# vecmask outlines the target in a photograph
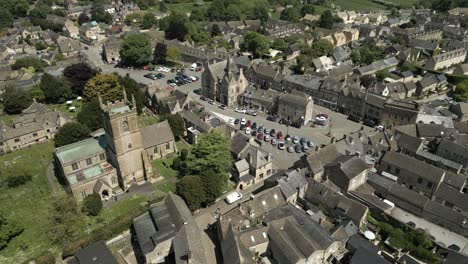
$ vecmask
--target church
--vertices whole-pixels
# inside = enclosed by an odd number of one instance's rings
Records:
[[[202,94],[206,97],[214,100],[228,106],[234,106],[238,104],[239,96],[243,94],[247,85],[247,80],[243,72],[242,68],[239,69],[230,56],[227,60],[218,62],[211,64],[205,64],[205,70],[202,74]]]
[[[73,194],[76,200],[81,201],[88,195],[95,193],[101,194],[102,199],[107,199],[114,194],[127,190],[133,184],[156,180],[150,161],[156,156],[160,158],[177,151],[173,135],[167,121],[152,125],[143,129],[139,128],[135,97],[129,101],[124,90],[124,99],[119,101],[103,103],[100,96],[99,100],[103,118],[104,132],[95,133],[94,137],[57,148],[54,152],[54,161],[56,170],[65,183],[67,191]]]

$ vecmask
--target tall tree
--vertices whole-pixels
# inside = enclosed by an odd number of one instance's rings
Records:
[[[83,89],[87,82],[97,74],[97,71],[90,66],[89,64],[85,63],[76,63],[78,64],[73,64],[65,68],[63,75],[67,78],[71,85],[73,93],[76,95],[82,95]]]
[[[165,65],[167,61],[166,60],[167,50],[167,46],[164,44],[159,42],[159,43],[156,44],[153,55],[153,62],[154,64],[158,64]]]
[[[160,22],[160,26],[165,32],[165,37],[168,39],[176,39],[180,41],[185,41],[186,38],[188,33],[188,29],[187,26],[188,20],[186,15],[181,13],[173,12],[167,17],[163,18]]]
[[[83,211],[87,214],[93,216],[97,216],[101,211],[103,207],[103,204],[100,195],[96,193],[95,193],[88,195],[83,201]]]
[[[218,24],[213,24],[211,28],[211,36],[213,37],[220,36],[222,33]]]
[[[58,147],[66,145],[80,141],[84,139],[89,138],[89,133],[91,132],[87,126],[83,124],[76,122],[69,122],[62,126],[58,131],[54,139],[56,147]]]
[[[217,173],[211,170],[207,170],[209,171],[206,171],[201,175],[200,176],[202,180],[203,185],[206,198],[206,204],[210,204],[214,203],[217,198],[222,194],[225,178],[219,173]]]
[[[152,49],[150,39],[148,35],[144,34],[135,34],[129,36],[125,38],[122,44],[120,51],[120,55],[122,62],[126,65],[138,67],[146,65],[150,62],[152,53]]]
[[[0,30],[6,28],[10,28],[13,24],[14,18],[13,16],[8,10],[4,9],[0,9]]]
[[[314,5],[310,4],[305,4],[301,7],[300,12],[301,16],[303,17],[307,14],[315,14],[315,9]]]
[[[241,13],[238,6],[236,5],[231,4],[230,6],[229,4],[225,10],[224,17],[224,21],[237,21],[241,19]]]
[[[165,1],[163,0],[164,1],[160,1],[159,4],[159,11],[162,12],[166,12],[167,10],[167,8],[165,4]]]
[[[199,209],[204,201],[205,203],[206,198],[201,178],[197,176],[185,176],[176,184],[176,192],[184,199],[187,204],[188,208],[192,211]]]
[[[70,83],[66,80],[62,78],[55,77],[47,73],[46,73],[41,77],[40,88],[44,93],[45,101],[48,103],[63,103],[67,99],[71,98],[72,94],[72,91],[70,87]]]
[[[170,46],[167,50],[166,55],[166,59],[173,62],[176,61],[180,60],[181,54],[181,52],[179,48],[178,47]]]
[[[3,108],[6,113],[11,114],[17,114],[21,113],[21,111],[27,108],[32,102],[32,100],[27,93],[21,90],[19,90],[13,87],[7,87],[5,91],[2,95],[3,101]]]
[[[102,98],[104,102],[109,101],[114,101],[118,100],[122,98],[122,88],[118,74],[98,74],[89,80],[86,84],[83,90],[83,95],[87,100],[91,100],[93,98],[97,98],[99,93]]]
[[[247,33],[244,38],[244,42],[241,45],[241,49],[245,51],[251,52],[252,54],[255,58],[259,58],[266,54],[268,52],[269,48],[269,44],[265,36],[256,32],[250,31],[252,32]]]
[[[160,120],[161,121],[167,120],[174,136],[176,140],[178,140],[184,136],[185,130],[185,123],[182,117],[177,113],[173,115],[169,114],[161,115]]]
[[[323,12],[320,18],[319,25],[320,27],[330,29],[333,27],[334,23],[334,19],[333,15],[330,10],[327,10]]]
[[[142,26],[143,29],[149,29],[158,22],[157,21],[155,17],[154,14],[150,13],[146,13],[143,17],[141,26]]]
[[[290,7],[283,10],[280,15],[280,19],[293,22],[298,22],[301,17],[300,16],[299,10],[295,7]]]
[[[66,241],[69,241],[74,239],[80,234],[81,228],[84,224],[84,218],[75,200],[71,195],[65,194],[55,194],[52,198],[51,208],[49,212],[50,218],[50,224],[49,229],[52,240],[58,244],[62,244]]]
[[[319,39],[315,41],[312,44],[311,48],[306,52],[311,58],[315,58],[323,56],[327,56],[330,55],[333,50],[333,44],[329,41],[325,39]]]
[[[254,8],[252,12],[253,19],[259,19],[263,25],[270,17],[269,11],[267,7],[264,5],[257,3]]]
[[[77,20],[79,25],[80,25],[90,22],[91,20],[87,14],[83,12],[84,13],[80,13],[80,15],[79,15]]]
[[[29,56],[31,57],[26,57],[18,59],[12,66],[13,71],[14,70],[18,70],[22,68],[24,68],[33,67],[36,72],[42,72],[45,65],[45,63],[41,60],[36,57]]]
[[[81,123],[85,125],[92,131],[94,131],[98,129],[103,127],[102,115],[102,111],[100,108],[99,102],[97,98],[92,98],[89,102],[85,103],[81,110],[78,114],[77,116],[77,120]]]

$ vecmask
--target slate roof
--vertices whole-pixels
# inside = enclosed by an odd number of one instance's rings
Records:
[[[235,235],[233,227],[231,223],[230,223],[225,236],[221,243],[221,247],[223,256],[224,263],[229,264],[233,264],[248,263],[252,260],[254,256],[252,252],[240,241],[239,237]]]
[[[398,184],[393,184],[390,188],[388,192],[389,196],[393,196],[404,201],[405,202],[409,202],[414,205],[418,206],[419,208],[423,208],[428,200],[429,200],[427,197]],[[387,199],[393,200],[387,196]]]
[[[240,131],[234,135],[234,136],[231,141],[231,151],[236,157],[249,145],[249,141],[251,139],[246,135]]]
[[[148,126],[142,128],[141,131],[143,141],[143,145],[145,149],[155,147],[161,144],[169,142],[174,141],[174,137],[171,129],[167,120]]]
[[[468,212],[468,195],[465,194],[444,183],[442,183],[437,190],[434,195],[438,198],[447,201],[445,202],[449,202],[464,211]]]
[[[424,138],[429,137],[441,137],[443,132],[444,134],[446,130],[444,126],[440,124],[433,124],[417,123],[416,126],[418,134],[418,137]]]
[[[100,153],[105,151],[107,144],[105,137],[101,137],[97,138],[93,138],[87,139],[57,148],[56,148],[55,152],[62,164],[64,164],[82,159],[85,157],[93,155],[96,153]]]
[[[176,264],[183,264],[187,263],[187,252],[190,252],[190,263],[197,264],[204,264],[208,262],[205,256],[205,250],[209,250],[203,247],[204,243],[200,243],[201,239],[201,231],[198,226],[195,220],[190,220],[182,227],[174,238],[173,243],[173,247],[175,258]]]
[[[410,173],[418,176],[432,182],[436,183],[440,182],[444,174],[444,170],[404,154],[396,152],[390,151],[385,154],[381,161],[392,165]],[[400,173],[404,173],[403,171]]]
[[[284,177],[283,177],[278,180],[278,184],[281,190],[285,197],[290,197],[297,193],[300,188],[307,185],[307,181],[305,177],[302,175],[296,170],[291,170],[293,171],[286,172]]]
[[[304,93],[303,92],[301,96],[301,93],[297,91],[294,93],[286,94],[282,96],[280,96],[279,101],[285,104],[293,106],[307,107],[308,103],[309,105],[310,100],[308,95]]]
[[[375,253],[369,251],[363,248],[359,248],[353,255],[350,259],[349,264],[389,264],[392,263],[388,261],[381,256]]]
[[[87,247],[80,249],[75,256],[80,264],[118,264],[118,263],[107,246],[104,241],[101,240]]]
[[[450,186],[451,186],[459,190],[463,188],[465,185],[467,180],[467,176],[463,174],[458,174],[448,171],[446,171],[446,174],[444,178],[443,182]]]
[[[397,144],[400,149],[405,149],[411,152],[416,153],[417,150],[421,148],[423,141],[423,140],[417,137],[411,136],[404,133],[399,133],[395,135],[395,137]]]

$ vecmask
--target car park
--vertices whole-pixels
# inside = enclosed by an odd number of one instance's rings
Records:
[[[241,199],[242,199],[242,194],[239,192],[235,191],[231,193],[226,196],[225,200],[227,204],[231,204]]]
[[[295,147],[295,151],[296,153],[300,153],[302,151],[302,147],[298,144],[296,144]]]
[[[294,148],[292,146],[288,146],[287,149],[287,150],[289,153],[293,153],[294,152]]]
[[[286,145],[285,144],[283,141],[280,141],[278,144],[278,149],[283,150],[284,150]]]

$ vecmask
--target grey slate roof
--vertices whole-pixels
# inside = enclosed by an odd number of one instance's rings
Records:
[[[241,132],[237,132],[234,136],[231,141],[231,152],[236,156],[238,156],[249,144],[249,137],[243,133]]]
[[[429,199],[426,197],[405,187],[398,184],[395,184],[390,187],[389,192],[389,196],[392,196],[415,205],[419,207],[419,208],[423,208]],[[390,198],[386,198],[388,199],[393,200]]]
[[[201,243],[201,231],[198,226],[195,220],[190,220],[181,228],[175,237],[173,241],[173,246],[176,264],[183,264],[187,263],[187,253],[190,252],[190,263],[197,264],[204,264],[208,262],[205,256],[205,250],[209,250],[203,247],[204,243]]]
[[[310,100],[309,101],[309,97],[307,94],[296,91],[295,93],[286,94],[282,96],[280,96],[279,101],[285,104],[291,105],[294,106],[306,107],[308,104]]]
[[[116,264],[118,263],[107,246],[106,246],[105,242],[101,240],[87,247],[81,249],[77,252],[76,257],[80,264]]]
[[[449,202],[464,211],[468,212],[468,195],[465,194],[444,183],[442,183],[439,187],[434,195],[438,198],[447,201],[445,202]]]
[[[174,137],[171,129],[167,120],[165,120],[165,121],[151,125],[152,126],[143,127],[141,130],[144,148],[149,148],[157,146],[161,144],[169,142],[174,141]]]
[[[359,248],[351,258],[349,264],[388,264],[392,263],[388,261],[381,256],[375,253],[369,251],[363,248]]]
[[[417,137],[411,136],[404,133],[398,133],[395,137],[397,144],[400,149],[405,149],[411,152],[416,153],[417,150],[421,148],[423,141],[423,140]]]

